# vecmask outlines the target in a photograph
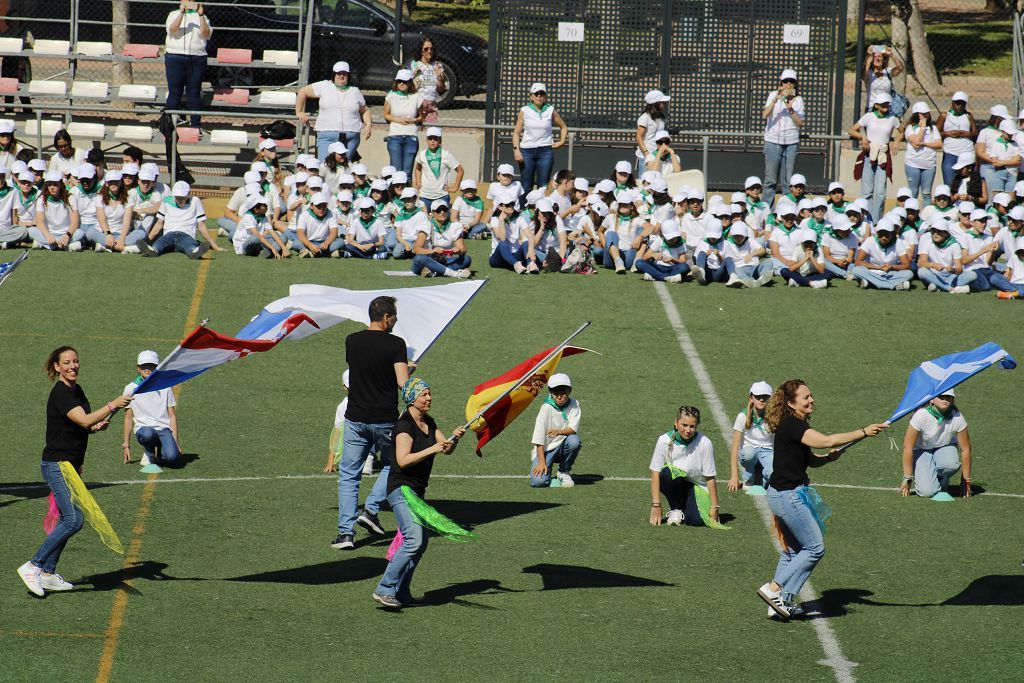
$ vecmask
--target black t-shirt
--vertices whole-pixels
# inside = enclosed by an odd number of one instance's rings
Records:
[[[400,468],[395,461],[391,466],[387,486],[387,494],[404,485],[409,486],[418,496],[423,497],[430,477],[435,456],[431,455],[405,468]],[[436,443],[437,425],[429,415],[424,415],[424,421],[427,427],[426,433],[420,430],[407,410],[395,422],[393,435],[396,441],[399,434],[407,434],[411,436],[413,441],[410,452],[415,453],[428,449]]]
[[[799,486],[808,484],[809,480],[806,472],[812,456],[811,448],[801,442],[802,436],[810,427],[807,422],[794,416],[790,415],[783,418],[774,433],[773,469],[769,484],[775,490],[791,490]]]
[[[46,408],[46,441],[41,460],[53,462],[69,461],[77,467],[81,466],[84,460],[90,430],[77,425],[68,417],[68,413],[79,405],[87,414],[91,412],[90,404],[80,385],[76,383],[73,389],[59,379],[51,389]]]
[[[368,329],[350,334],[346,339],[346,359],[350,374],[349,401],[345,417],[349,421],[367,423],[393,423],[397,417],[397,380],[394,364],[407,362],[407,349],[403,339],[390,333]]]

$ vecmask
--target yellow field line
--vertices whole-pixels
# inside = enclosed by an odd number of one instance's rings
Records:
[[[18,637],[39,638],[53,638],[57,637],[72,638],[97,639],[103,636],[97,633],[50,632],[40,632],[16,630],[6,631],[0,629],[0,635],[10,635]]]
[[[103,638],[103,649],[97,670],[96,683],[105,683],[109,680],[115,657],[130,593],[123,587],[116,594]],[[123,568],[128,569],[138,562],[140,557],[142,538],[155,493],[157,475],[149,474],[141,495],[139,507],[131,534],[129,549],[123,563]],[[183,336],[187,334],[196,326],[199,308],[202,300],[211,260],[202,260],[199,265],[195,287],[184,329]],[[133,580],[127,579],[124,584],[129,587]],[[176,386],[175,393],[179,394]]]

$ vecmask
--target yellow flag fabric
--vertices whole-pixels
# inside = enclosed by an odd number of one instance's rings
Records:
[[[124,554],[124,549],[122,543],[93,496],[87,488],[72,464],[66,461],[60,461],[59,466],[70,491],[73,504],[81,509],[87,521],[99,535],[103,544],[118,554]]]

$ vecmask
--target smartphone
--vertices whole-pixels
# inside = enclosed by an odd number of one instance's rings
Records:
[[[886,50],[886,46],[881,44],[877,44],[870,47],[870,51],[873,53],[884,53]]]

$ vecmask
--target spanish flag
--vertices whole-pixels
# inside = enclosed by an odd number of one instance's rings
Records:
[[[589,351],[580,347],[562,345],[549,348],[524,361],[506,372],[477,386],[466,404],[466,418],[470,427],[477,435],[478,439],[476,454],[481,455],[481,448],[521,414],[539,394],[545,391],[547,382],[562,358]]]

